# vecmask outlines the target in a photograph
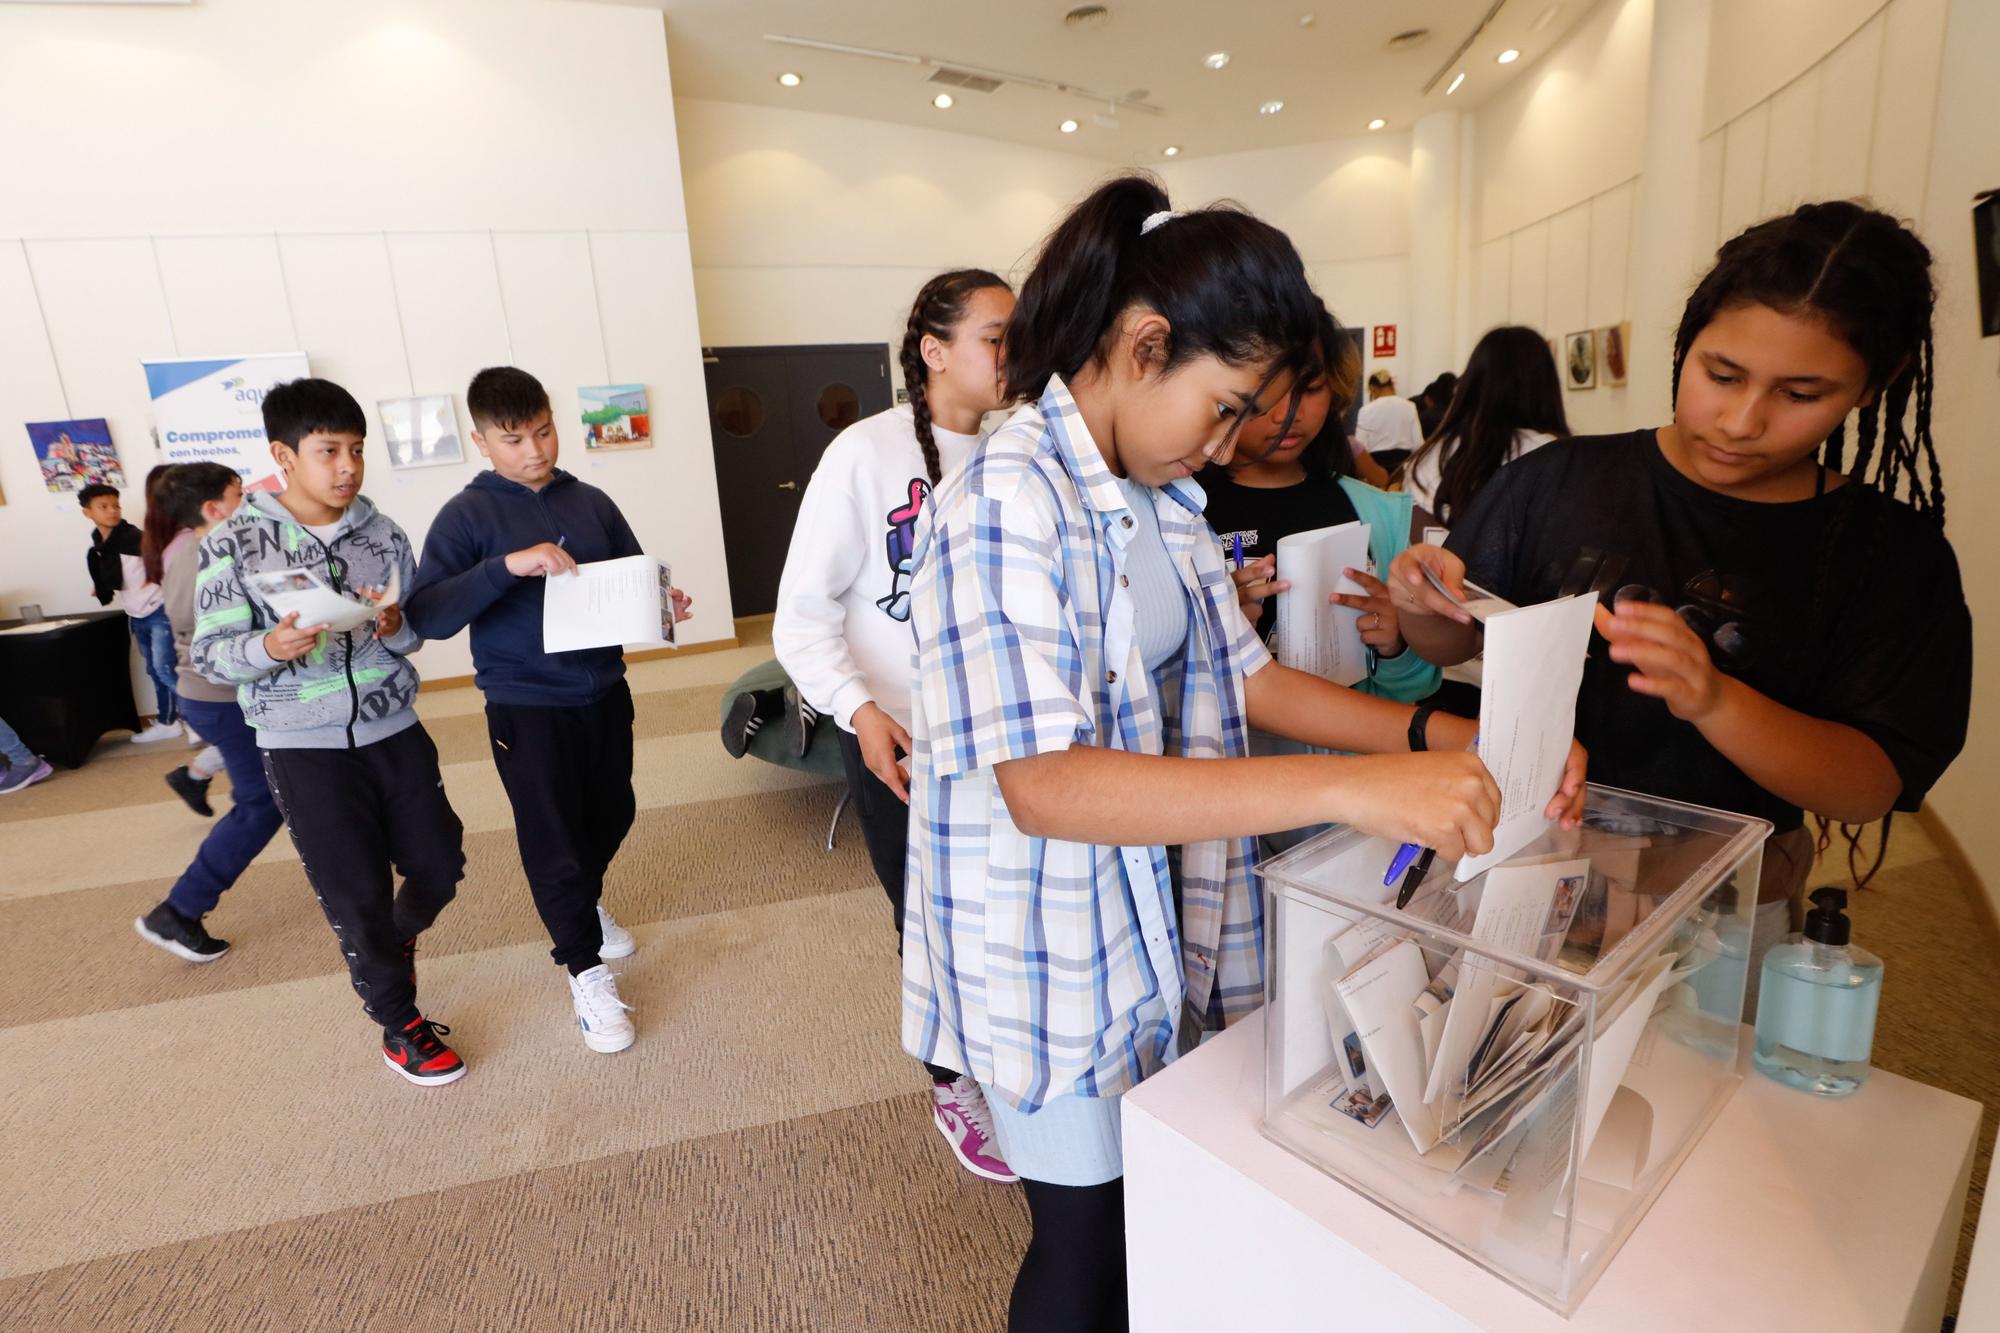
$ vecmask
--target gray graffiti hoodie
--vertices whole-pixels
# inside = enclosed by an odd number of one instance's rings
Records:
[[[388,639],[376,640],[367,629],[325,634],[309,654],[291,662],[276,662],[265,650],[264,637],[282,617],[247,585],[250,574],[310,567],[334,591],[385,586],[395,572],[405,592],[415,584],[415,559],[407,535],[364,496],[353,500],[325,542],[302,525],[269,491],[249,494],[229,522],[210,531],[201,544],[195,592],[196,623],[189,653],[196,671],[215,683],[236,686],[239,704],[264,749],[352,749],[387,738],[414,724],[418,673],[405,658],[423,642],[408,624]]]

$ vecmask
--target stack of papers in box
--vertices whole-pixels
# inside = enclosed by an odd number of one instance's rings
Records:
[[[1326,988],[1322,996],[1341,1086],[1329,1085],[1331,1108],[1368,1127],[1382,1125],[1392,1111],[1419,1156],[1473,1187],[1503,1192],[1526,1175],[1541,1183],[1540,1155],[1555,1152],[1567,1159],[1574,1119],[1583,1121],[1576,1160],[1587,1157],[1617,1099],[1629,1105],[1637,1094],[1619,1089],[1662,994],[1701,960],[1669,949],[1630,971],[1615,991],[1599,996],[1585,1084],[1578,1088],[1584,1010],[1564,988],[1470,949],[1429,952],[1391,923],[1364,917],[1341,927],[1323,946]],[[1490,869],[1475,890],[1457,887],[1440,866],[1410,905],[1411,914],[1470,937],[1492,951],[1558,964],[1580,908],[1591,903],[1590,917],[1617,888],[1587,857],[1536,856]],[[1619,1146],[1620,1176],[1629,1183],[1645,1165],[1644,1103],[1612,1120],[1636,1119],[1635,1142]]]

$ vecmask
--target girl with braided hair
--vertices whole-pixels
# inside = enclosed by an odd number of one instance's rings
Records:
[[[1390,579],[1410,644],[1435,663],[1461,662],[1476,649],[1477,629],[1425,584],[1425,565],[1455,589],[1468,578],[1519,604],[1592,589],[1600,592],[1599,630],[1578,703],[1578,736],[1591,749],[1594,777],[1611,785],[1765,817],[1776,830],[1766,848],[1749,968],[1754,987],[1761,953],[1790,929],[1816,849],[1803,815],[1852,827],[1913,810],[1963,746],[1970,703],[1971,627],[1955,558],[1943,532],[1944,489],[1931,432],[1933,286],[1927,247],[1898,220],[1856,202],[1825,202],[1758,224],[1726,243],[1688,301],[1674,341],[1674,419],[1659,429],[1553,443],[1499,470],[1454,522],[1446,548],[1414,547],[1396,562]]]
[[[779,588],[772,633],[776,655],[808,705],[834,719],[849,789],[874,869],[887,892],[900,936],[903,921],[910,703],[914,677],[909,585],[917,519],[933,487],[973,454],[982,417],[1004,405],[999,358],[1001,335],[1015,303],[1007,282],[987,270],[967,268],[940,273],[922,287],[909,314],[899,354],[909,401],[849,426],[829,444],[805,491]],[[950,1068],[930,1064],[934,1123],[965,1168],[985,1178],[1011,1183],[1015,1177],[987,1140],[985,1106],[977,1083]]]

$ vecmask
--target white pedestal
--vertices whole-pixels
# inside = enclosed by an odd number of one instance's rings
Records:
[[[1972,1101],[1877,1070],[1859,1092],[1845,1099],[1816,1099],[1751,1073],[1575,1313],[1568,1321],[1262,1136],[1263,1019],[1260,1013],[1222,1034],[1126,1096],[1123,1111],[1131,1324],[1136,1333],[1358,1329],[1379,1333],[1459,1333],[1488,1330],[1726,1333],[1738,1329],[1811,1329],[1815,1333],[1936,1333],[1942,1319],[1981,1110]]]

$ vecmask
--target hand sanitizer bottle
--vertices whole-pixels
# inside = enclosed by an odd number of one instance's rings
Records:
[[[1879,958],[1849,943],[1852,925],[1844,912],[1848,895],[1841,888],[1823,887],[1810,894],[1815,909],[1808,913],[1803,935],[1794,935],[1767,953],[1762,968],[1760,998],[1756,1018],[1755,1065],[1762,1073],[1801,1090],[1825,1096],[1843,1096],[1858,1088],[1867,1075],[1884,966]]]

